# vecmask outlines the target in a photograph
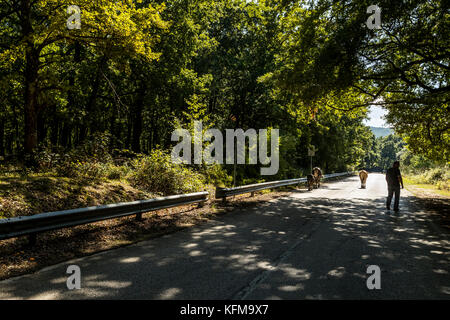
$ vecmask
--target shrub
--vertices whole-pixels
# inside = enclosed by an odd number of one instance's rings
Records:
[[[140,157],[132,162],[133,170],[129,177],[130,183],[137,187],[142,188],[150,192],[159,193],[163,195],[171,195],[194,192],[205,190],[204,179],[202,175],[184,166],[175,164],[171,162],[170,155],[163,151],[159,150],[155,150],[148,156]]]
[[[73,157],[82,160],[90,159],[88,160],[92,161],[106,163],[111,161],[112,159],[111,155],[109,151],[110,143],[111,139],[111,135],[107,133],[96,133],[81,145],[74,149],[71,153]]]
[[[104,168],[101,163],[96,162],[92,161],[73,161],[67,160],[61,164],[56,167],[56,171],[58,175],[71,178],[92,178],[94,179],[103,177]]]
[[[123,178],[125,178],[130,174],[131,168],[127,165],[122,165],[120,166],[109,163],[102,165],[103,169],[102,175],[107,178],[113,180],[119,180]]]
[[[50,171],[61,162],[61,156],[62,152],[56,148],[53,148],[53,147],[49,145],[44,145],[46,146],[41,146],[40,151],[38,151],[35,155],[39,171],[46,172]]]
[[[203,166],[200,170],[201,174],[204,176],[206,184],[213,184],[213,185],[222,187],[229,186],[231,185],[233,177],[229,175],[228,174],[224,167],[221,166],[217,164],[213,164],[215,165],[207,165]]]
[[[437,184],[436,185],[439,190],[444,190],[449,191],[450,189],[450,184],[447,179],[447,181],[441,181],[437,182]]]
[[[447,165],[437,166],[433,168],[419,172],[409,167],[405,171],[413,183],[422,184],[431,184],[436,185],[437,188],[441,190],[449,190],[450,184],[449,182],[450,178],[450,172]]]
[[[435,168],[430,170],[425,173],[425,179],[427,183],[434,183],[448,179],[446,169],[444,168]]]
[[[131,161],[139,156],[138,154],[130,150],[126,149],[113,149],[112,152],[112,156],[116,165],[120,165],[120,166],[129,164]]]
[[[61,176],[72,178],[82,177],[94,178],[107,177],[113,179],[119,179],[127,174],[128,168],[125,166],[122,168],[111,163],[113,159],[109,150],[110,146],[110,135],[105,133],[98,133],[93,135],[82,144],[67,152],[58,147],[49,145],[41,146],[39,151],[35,157],[37,161],[39,170],[43,172],[54,171]]]

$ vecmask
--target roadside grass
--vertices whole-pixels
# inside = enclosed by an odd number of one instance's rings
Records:
[[[433,193],[446,197],[450,198],[450,190],[446,189],[439,189],[438,185],[427,183],[422,183],[418,182],[417,178],[416,178],[409,176],[403,176],[404,183],[408,190],[409,190],[414,193],[416,193],[422,190],[416,190],[419,189],[423,189],[424,192]]]
[[[85,207],[146,199],[155,197],[155,194],[138,189],[132,186],[125,180],[120,180],[89,178],[71,178],[58,176],[54,174],[42,173],[34,173],[25,175],[16,174],[0,175],[0,218],[7,218],[19,216],[28,216],[40,213],[72,209]]]

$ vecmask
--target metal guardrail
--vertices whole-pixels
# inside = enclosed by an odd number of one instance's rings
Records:
[[[294,179],[261,183],[232,188],[221,188],[217,187],[216,190],[215,198],[222,198],[225,202],[227,197],[242,194],[249,193],[253,193],[257,191],[268,189],[276,188],[284,186],[295,185],[301,183],[307,182],[307,178],[297,178],[299,179]],[[350,175],[354,172],[346,172],[344,173],[338,173],[323,175],[324,180],[342,176]]]
[[[29,236],[29,240],[31,245],[36,242],[36,235],[42,232],[60,229],[95,222],[127,216],[136,215],[136,219],[141,220],[143,213],[157,210],[167,208],[196,203],[202,204],[208,200],[209,192],[199,192],[197,193],[186,194],[133,202],[107,205],[76,209],[45,213],[30,216],[0,219],[0,240],[21,236]],[[295,179],[267,182],[232,188],[216,188],[216,198],[222,198],[226,202],[226,197],[263,190],[298,184],[306,182],[306,178]],[[350,171],[345,173],[340,173],[324,175],[322,179],[328,179],[353,174]]]
[[[327,180],[325,179],[330,179],[332,178],[346,176],[355,174],[355,172],[344,172],[346,173],[341,173],[327,174],[323,176],[324,179]]]
[[[238,187],[232,188],[221,188],[217,187],[216,189],[215,198],[225,198],[231,196],[247,193],[254,192],[262,190],[275,188],[285,186],[293,185],[305,182],[308,180],[305,178],[300,178],[298,179],[284,180],[255,184]]]
[[[38,214],[30,216],[0,219],[0,240],[21,236],[29,235],[30,244],[36,243],[36,234],[42,232],[65,228],[99,221],[127,216],[135,215],[138,220],[142,219],[142,214],[146,212],[195,203],[202,203],[208,200],[209,192],[199,192],[197,193],[186,194],[133,202],[127,203],[122,203],[62,211]]]

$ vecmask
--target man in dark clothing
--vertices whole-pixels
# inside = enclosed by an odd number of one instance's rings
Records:
[[[391,202],[395,193],[394,211],[399,212],[400,188],[400,184],[402,189],[404,189],[403,181],[399,167],[400,167],[400,163],[397,161],[394,163],[392,168],[388,169],[386,175],[386,179],[388,186],[388,196],[386,204],[387,210],[390,210]]]

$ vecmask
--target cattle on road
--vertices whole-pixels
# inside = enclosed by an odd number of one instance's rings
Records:
[[[308,191],[309,191],[313,190],[314,186],[314,184],[315,180],[313,175],[312,174],[308,174],[310,175],[307,175],[307,185]]]
[[[366,189],[366,184],[368,177],[368,172],[364,170],[361,170],[359,173],[359,175],[361,183],[361,189]]]
[[[315,167],[312,172],[314,179],[314,187],[317,188],[315,189],[320,188],[320,184],[322,176],[322,172],[320,168],[316,167]]]

